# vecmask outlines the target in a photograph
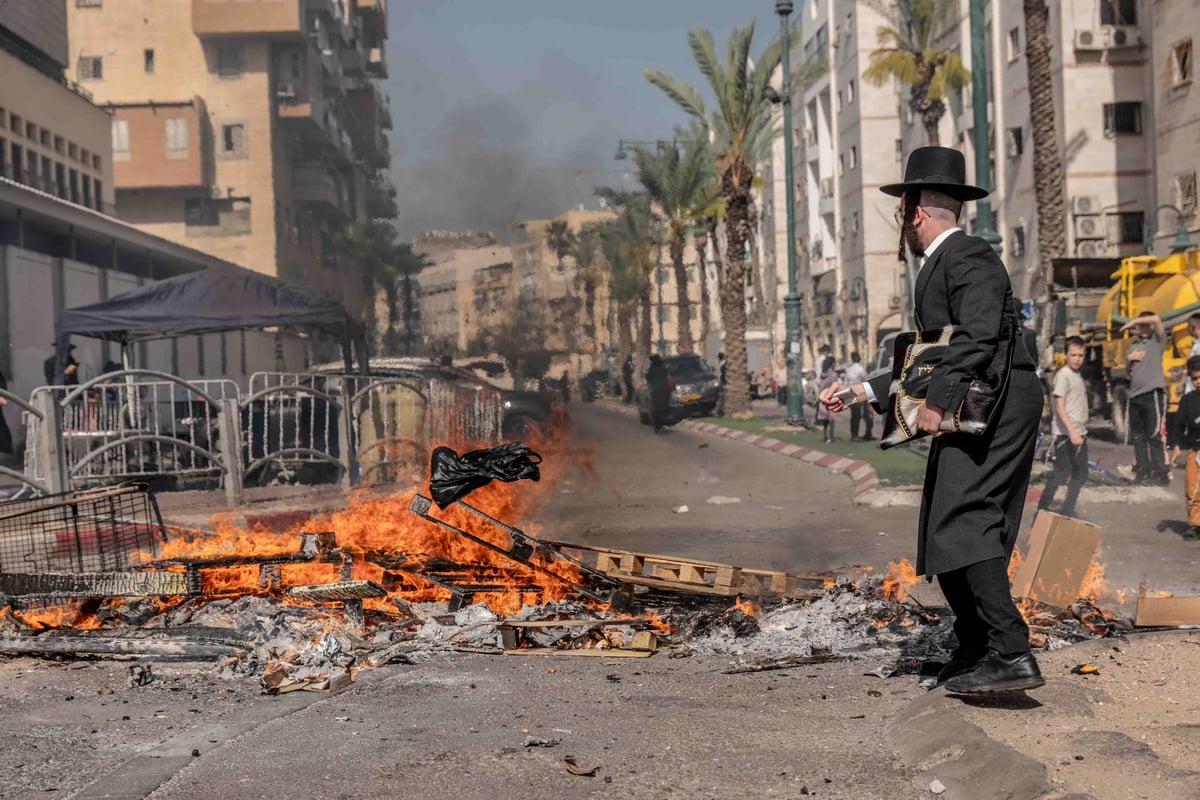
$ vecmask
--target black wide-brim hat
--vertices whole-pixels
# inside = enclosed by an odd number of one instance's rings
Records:
[[[962,153],[954,149],[937,146],[919,147],[911,153],[907,162],[903,182],[880,186],[881,192],[898,198],[906,192],[926,189],[939,191],[959,201],[979,200],[989,195],[989,191],[966,183],[966,170],[965,159]]]

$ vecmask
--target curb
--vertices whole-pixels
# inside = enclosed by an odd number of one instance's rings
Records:
[[[880,489],[880,482],[876,471],[868,462],[814,450],[772,438],[709,423],[683,419],[676,426],[740,441],[847,475],[854,483],[854,500],[859,503],[864,497]]]

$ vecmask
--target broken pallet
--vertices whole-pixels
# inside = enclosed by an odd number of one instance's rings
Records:
[[[817,597],[832,578],[819,575],[795,575],[777,571],[750,569],[738,566],[602,547],[552,542],[554,547],[570,558],[592,565],[598,572],[635,584],[658,590],[731,597],[741,594],[757,596],[775,596],[811,599]]]

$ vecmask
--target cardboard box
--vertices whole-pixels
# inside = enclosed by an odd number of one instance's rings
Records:
[[[1100,528],[1090,523],[1043,510],[1039,511],[1030,534],[1028,552],[1018,569],[1012,583],[1012,597],[1031,599],[1064,609],[1075,601],[1099,544]]]

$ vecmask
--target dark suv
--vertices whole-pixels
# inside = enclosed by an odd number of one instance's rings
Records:
[[[698,354],[685,354],[663,358],[672,384],[672,389],[669,405],[669,415],[673,421],[693,416],[707,416],[712,414],[720,399],[720,387],[718,375]],[[643,382],[638,388],[636,397],[639,419],[643,424],[650,424],[650,394],[648,385]]]

